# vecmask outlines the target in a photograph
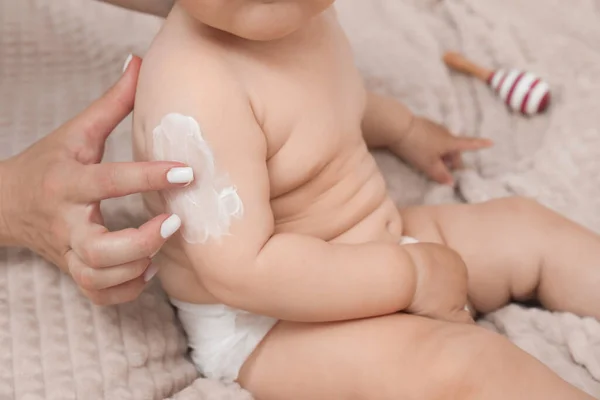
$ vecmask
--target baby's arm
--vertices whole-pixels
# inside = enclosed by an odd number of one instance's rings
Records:
[[[413,115],[408,108],[393,98],[369,92],[362,126],[363,130],[363,135],[368,146],[372,148],[385,147],[416,169],[423,172],[430,178],[439,183],[453,184],[453,178],[449,170],[463,168],[461,154],[462,152],[482,149],[491,146],[491,142],[485,139],[454,136],[443,126],[427,119]]]
[[[432,255],[437,265],[460,264],[455,253],[441,246],[425,244],[402,246],[392,243],[368,243],[360,245],[331,244],[317,238],[296,234],[274,233],[274,219],[270,206],[269,172],[267,168],[267,143],[243,89],[228,76],[202,75],[198,70],[187,77],[182,67],[177,81],[186,84],[179,87],[170,84],[168,94],[153,102],[160,115],[175,112],[193,117],[200,124],[204,138],[214,153],[217,170],[227,174],[243,202],[244,212],[241,218],[232,220],[228,235],[202,243],[182,243],[187,258],[192,261],[198,277],[209,292],[224,304],[259,314],[287,320],[309,322],[344,320],[389,314],[412,307],[418,311],[424,308],[414,304],[420,293],[426,293],[432,282],[447,279],[448,285],[441,285],[443,293],[435,310],[424,310],[423,314],[449,319],[464,306],[466,299],[466,286],[454,285],[448,271],[429,275]]]
[[[409,131],[415,117],[410,109],[395,99],[388,96],[378,94],[371,92],[367,92],[367,101],[362,126],[364,138],[369,148],[385,148],[402,139]]]

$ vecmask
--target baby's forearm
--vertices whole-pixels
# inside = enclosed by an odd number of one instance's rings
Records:
[[[213,294],[222,301],[231,306],[289,321],[308,322],[336,321],[370,317],[390,314],[408,308],[413,300],[417,283],[417,271],[410,254],[400,245],[393,243],[370,243],[355,245],[330,244],[312,237],[290,234],[278,234],[271,238],[260,253],[253,266],[239,267],[224,273],[232,280],[212,287]]]
[[[367,103],[362,124],[363,136],[369,148],[375,148],[386,147],[395,142],[401,139],[403,135],[409,131],[414,115],[407,107],[398,101],[390,97],[369,92],[367,96]]]
[[[132,10],[155,15],[163,18],[167,16],[171,9],[173,5],[174,0],[98,0]]]

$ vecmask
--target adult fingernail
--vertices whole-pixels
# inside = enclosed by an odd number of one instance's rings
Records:
[[[144,276],[144,281],[147,282],[151,280],[158,272],[158,266],[155,264],[150,264],[149,266],[144,273],[143,278]]]
[[[194,178],[194,174],[192,168],[188,167],[176,167],[169,170],[167,174],[167,181],[175,184],[188,183],[192,182]]]
[[[166,239],[170,237],[180,228],[181,224],[181,219],[175,214],[173,214],[163,222],[160,229],[160,234],[162,238]]]
[[[126,59],[122,69],[123,74],[127,69],[127,68],[132,60],[133,59],[133,55],[131,54],[129,54]]]

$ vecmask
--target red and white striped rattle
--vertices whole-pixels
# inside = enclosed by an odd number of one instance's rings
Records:
[[[492,71],[475,64],[460,54],[452,52],[444,54],[444,61],[448,67],[454,70],[471,75],[487,83],[495,92],[507,105],[511,109],[526,115],[532,115],[544,112],[548,108],[551,99],[550,88],[548,84],[535,74],[514,69],[501,69],[496,71]]]

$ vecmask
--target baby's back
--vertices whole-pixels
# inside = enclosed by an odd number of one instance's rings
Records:
[[[265,157],[270,204],[273,220],[272,233],[293,233],[309,235],[328,241],[358,243],[377,240],[396,241],[401,235],[401,222],[395,207],[387,195],[384,181],[362,138],[361,125],[366,96],[362,81],[354,65],[350,48],[332,10],[317,17],[304,29],[276,42],[249,42],[194,25],[182,12],[175,8],[145,59],[139,83],[134,122],[134,150],[136,160],[152,159],[152,131],[164,115],[175,112],[191,116],[200,107],[217,121],[238,118],[234,105],[231,109],[222,105],[238,103],[238,96],[247,96],[254,117],[265,137]],[[194,261],[183,253],[181,236],[177,236],[164,247],[160,261],[162,283],[169,294],[184,301],[201,303],[214,301],[196,278]],[[145,201],[152,213],[165,212],[165,205],[157,195],[147,195]],[[197,121],[203,129],[219,130],[219,124],[207,119]],[[194,95],[201,92],[203,100],[196,100]]]

